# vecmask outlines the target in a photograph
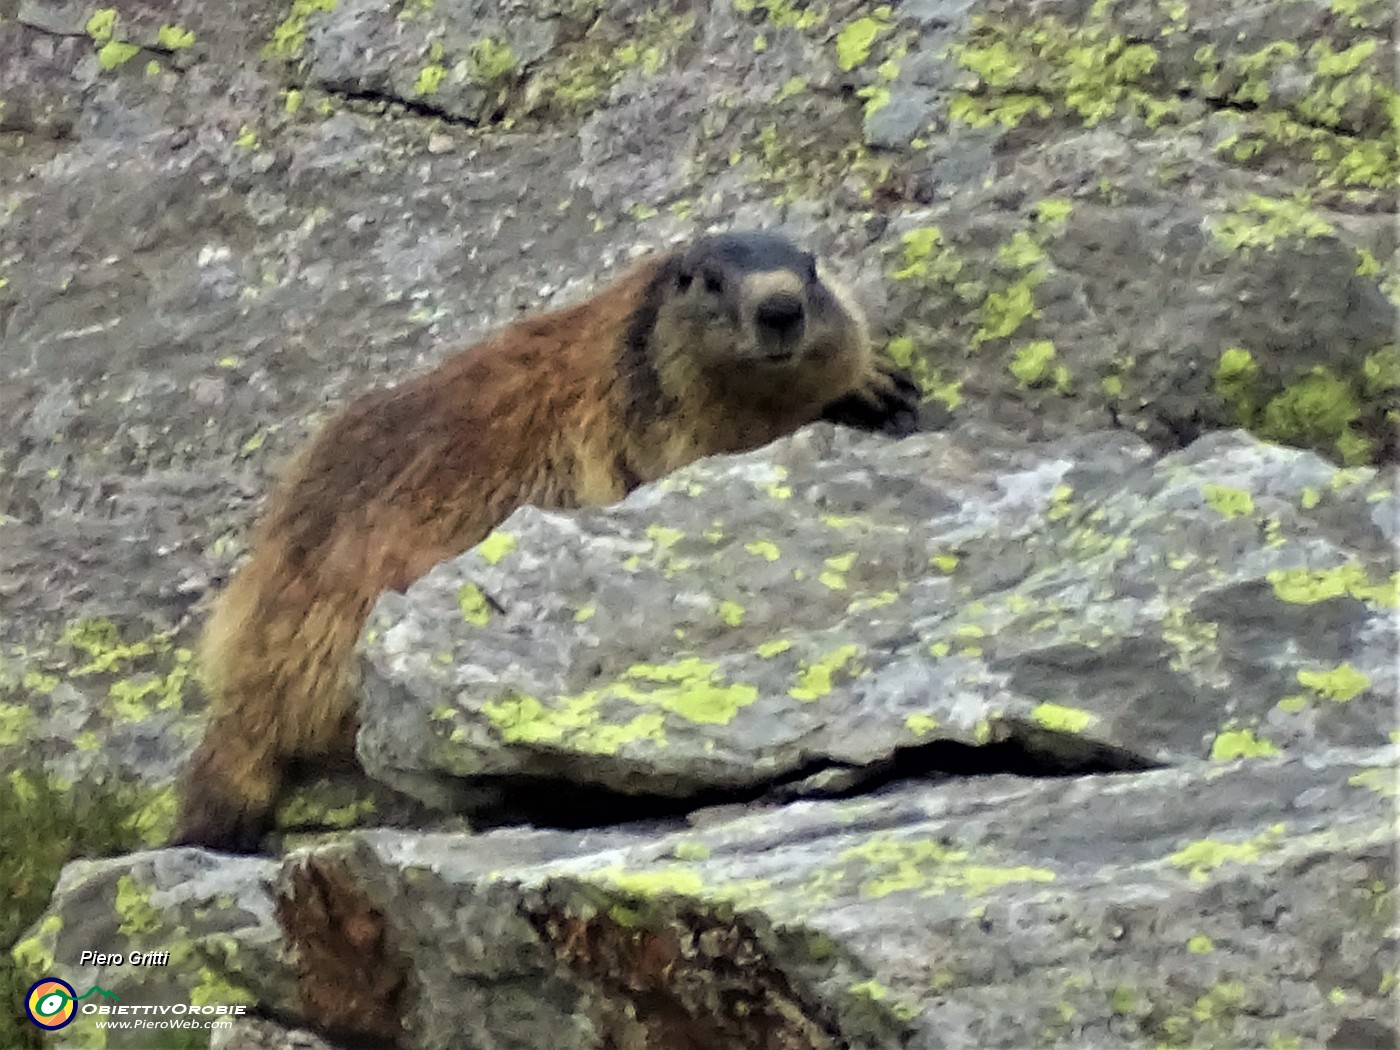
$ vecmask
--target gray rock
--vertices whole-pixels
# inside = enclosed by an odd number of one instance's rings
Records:
[[[875,1048],[1194,1045],[1356,1045],[1359,1033],[1394,1033],[1388,984],[1398,962],[1387,899],[1394,878],[1391,800],[1395,752],[1383,748],[1118,776],[1035,781],[999,776],[941,786],[908,783],[869,798],[794,806],[666,834],[643,829],[575,833],[511,830],[478,836],[367,832],[287,857],[278,882],[276,914],[296,973],[267,959],[267,924],[152,912],[143,936],[165,944],[220,936],[227,949],[202,962],[205,981],[227,981],[224,998],[252,989],[287,1022],[332,1029],[348,1040],[394,1036],[402,1047],[548,1048],[789,1046]],[[78,894],[82,873],[70,874],[39,930],[112,907],[100,894]],[[265,914],[260,861],[226,869],[253,913]],[[194,972],[189,962],[160,969],[161,987],[141,986],[156,1001],[177,1001]],[[107,864],[131,893],[146,894],[151,862],[138,857]],[[72,970],[59,945],[55,973],[124,990],[125,972]],[[170,870],[213,863],[200,851],[176,851],[160,862]],[[58,1032],[55,1046],[86,1045]]]
[[[210,1050],[336,1050],[335,1046],[312,1032],[302,1029],[289,1029],[274,1022],[255,1018],[238,1018],[228,1027],[210,1031]]]
[[[372,774],[434,804],[448,804],[464,778],[525,776],[579,782],[631,794],[684,797],[702,789],[753,790],[821,765],[866,765],[913,746],[995,744],[1071,768],[1179,763],[1338,745],[1376,747],[1386,742],[1396,685],[1393,553],[1371,510],[1389,491],[1372,470],[1341,471],[1315,455],[1266,445],[1240,433],[1215,436],[1162,458],[1126,435],[1100,434],[1025,453],[928,436],[895,442],[817,426],[750,456],[703,461],[611,508],[570,515],[522,509],[476,551],[437,567],[406,593],[383,596],[364,634],[361,758]]]
[[[877,148],[886,149],[907,147],[927,127],[934,114],[936,95],[929,90],[910,87],[897,86],[891,89],[888,100],[865,118],[865,137],[868,144]]]

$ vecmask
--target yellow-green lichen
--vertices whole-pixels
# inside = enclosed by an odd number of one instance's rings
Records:
[[[188,48],[194,44],[196,38],[194,33],[178,25],[164,24],[159,27],[157,34],[157,41],[160,47],[173,51]]]
[[[963,264],[956,251],[944,242],[944,235],[939,227],[930,225],[909,230],[901,236],[899,262],[890,272],[892,278],[899,281],[912,280],[954,282],[963,268]]]
[[[256,996],[245,987],[232,983],[221,973],[208,966],[201,966],[199,970],[199,981],[190,991],[190,1004],[201,1007],[215,1007],[223,1005],[240,1005],[251,1006],[257,1001]]]
[[[64,631],[59,643],[83,655],[69,674],[73,677],[104,675],[119,676],[107,686],[108,702],[104,710],[110,717],[124,721],[141,721],[157,710],[173,710],[181,706],[185,689],[191,677],[193,656],[189,649],[174,646],[172,631],[157,632],[130,642],[124,640],[118,628],[109,620],[96,619],[75,622]]]
[[[758,700],[758,689],[746,683],[721,683],[718,676],[718,665],[692,657],[661,665],[636,664],[613,682],[601,688],[552,700],[548,705],[533,697],[515,694],[482,705],[483,712],[504,741],[530,744],[561,745],[590,753],[611,754],[624,744],[645,740],[658,745],[665,743],[664,728],[667,714],[698,724],[727,724],[743,708]],[[611,709],[618,700],[642,709],[641,713],[621,724],[604,707]]]
[[[1033,270],[1012,282],[1004,289],[989,292],[978,311],[979,326],[972,338],[973,346],[989,341],[1007,337],[1015,333],[1026,320],[1039,316],[1039,311],[1034,305],[1033,291],[1043,278],[1041,271]]]
[[[887,30],[889,23],[890,7],[883,6],[875,9],[871,16],[859,18],[846,25],[837,35],[835,43],[838,66],[842,71],[850,71],[861,65],[868,59],[877,38]]]
[[[1136,1012],[1138,1005],[1138,997],[1131,987],[1124,985],[1119,985],[1114,988],[1110,996],[1110,1007],[1115,1014],[1122,1016],[1131,1016]]]
[[[1172,865],[1188,870],[1191,878],[1196,881],[1206,881],[1209,877],[1209,872],[1224,864],[1248,863],[1257,860],[1264,850],[1276,848],[1286,826],[1280,823],[1272,825],[1259,835],[1243,842],[1234,843],[1207,838],[1193,841],[1167,858]]]
[[[875,159],[860,141],[826,133],[801,132],[800,123],[784,112],[774,114],[779,120],[760,128],[748,149],[735,151],[730,158],[733,165],[747,160],[757,168],[758,177],[776,191],[772,204],[779,206],[830,192],[838,176],[859,185],[861,195],[867,199],[889,174],[890,162]]]
[[[718,613],[721,620],[729,627],[737,627],[742,624],[745,616],[745,609],[741,604],[731,601],[724,601],[719,604]]]
[[[1257,407],[1254,390],[1259,369],[1251,352],[1243,347],[1231,347],[1223,351],[1215,370],[1214,383],[1216,392],[1231,409],[1236,423],[1248,427],[1253,421]]]
[[[625,745],[646,741],[656,745],[664,745],[664,714],[654,711],[645,712],[625,722],[611,724],[603,721],[599,711],[600,693],[590,692],[574,697],[565,697],[547,707],[534,697],[514,693],[483,705],[481,710],[504,742],[542,746],[565,747],[585,753],[614,754]]]
[[[1024,866],[999,866],[973,862],[970,851],[954,848],[934,838],[899,838],[878,834],[861,845],[849,848],[838,855],[838,863],[853,866],[860,879],[859,891],[862,896],[877,899],[899,892],[917,892],[923,897],[954,891],[969,897],[976,897],[1008,884],[1055,881],[1055,873],[1047,869]]]
[[[830,589],[839,591],[847,589],[847,583],[845,575],[855,563],[856,554],[852,553],[826,558],[824,562],[824,569],[819,576],[819,582]]]
[[[1245,988],[1237,982],[1218,982],[1206,993],[1200,996],[1192,1006],[1191,1015],[1196,1022],[1203,1023],[1218,1018],[1221,1014],[1236,1010],[1245,999]]]
[[[1039,241],[1026,230],[1015,231],[1009,240],[999,245],[996,250],[996,258],[1007,266],[1019,269],[1031,268],[1045,259],[1045,252]]]
[[[1326,671],[1300,670],[1296,677],[1300,684],[1310,689],[1319,697],[1341,703],[1348,702],[1361,694],[1371,686],[1371,678],[1348,663],[1343,663]]]
[[[1384,188],[1393,185],[1400,171],[1394,134],[1400,105],[1373,36],[1336,50],[1337,39],[1324,32],[1303,53],[1294,41],[1273,41],[1253,53],[1233,49],[1220,56],[1209,44],[1195,52],[1206,95],[1240,104],[1233,119],[1240,129],[1217,143],[1217,153],[1239,163],[1258,163],[1258,157],[1273,159],[1280,154],[1309,162],[1320,187]],[[1287,99],[1272,99],[1271,86],[1290,78],[1296,87]]]
[[[628,669],[624,676],[625,681],[612,687],[613,694],[636,703],[652,705],[696,723],[722,724],[730,722],[737,712],[757,699],[758,689],[745,683],[722,685],[716,681],[718,669],[716,664],[692,657],[661,665],[638,664]],[[626,684],[630,682],[647,682],[645,689]]]
[[[335,9],[337,0],[293,0],[287,15],[274,29],[272,35],[263,50],[269,58],[291,59],[300,55],[304,42],[309,20],[316,13],[327,13]]]
[[[901,590],[886,590],[854,600],[847,605],[847,614],[865,612],[890,605],[897,601],[900,595]]]
[[[1259,739],[1247,728],[1220,732],[1214,739],[1210,753],[1211,759],[1221,761],[1243,758],[1268,757],[1279,753],[1279,749],[1267,739]]]
[[[98,50],[98,64],[104,70],[112,70],[124,64],[138,54],[140,50],[139,46],[118,40],[110,40]]]
[[[1062,198],[1044,198],[1036,203],[1033,210],[1037,223],[1047,226],[1054,230],[1061,229],[1073,211],[1073,204],[1070,200]]]
[[[789,692],[790,697],[802,701],[813,701],[828,695],[833,688],[833,675],[843,670],[852,675],[858,673],[858,668],[852,665],[860,653],[860,647],[849,643],[834,650],[819,659],[809,663],[804,662],[798,676],[797,683]]]
[[[478,627],[485,626],[490,620],[492,609],[484,594],[476,584],[466,583],[458,590],[457,601],[463,620],[470,625]]]
[[[929,564],[945,576],[954,572],[960,563],[959,555],[949,552],[941,552],[930,557]]]
[[[770,562],[776,561],[780,555],[780,550],[775,543],[765,540],[758,540],[745,543],[745,550]]]
[[[144,936],[160,930],[165,922],[161,912],[151,904],[149,891],[137,884],[131,874],[119,876],[114,903],[114,911],[119,920],[118,931],[126,937]]]
[[[1360,564],[1354,560],[1330,569],[1314,569],[1300,568],[1270,571],[1267,576],[1276,597],[1283,601],[1295,604],[1314,604],[1348,597],[1381,607],[1394,608],[1400,605],[1400,572],[1394,573],[1387,581],[1373,582]]]
[[[895,363],[909,370],[926,399],[938,400],[950,412],[956,409],[962,401],[962,379],[947,379],[941,370],[930,364],[927,354],[917,354],[914,340],[906,336],[899,336],[890,340],[886,347],[886,353]]]
[[[1180,114],[1181,102],[1154,83],[1151,75],[1161,59],[1155,47],[1112,32],[1111,23],[1070,24],[1049,16],[1021,24],[1012,19],[978,16],[963,43],[952,48],[953,57],[978,79],[970,90],[951,99],[949,117],[978,127],[998,123],[1012,128],[1030,115],[1043,119],[1059,111],[1091,127],[1112,116],[1133,115],[1153,127]]]
[[[476,547],[477,554],[489,565],[496,565],[516,548],[516,540],[514,536],[505,532],[495,531]]]
[[[683,840],[675,845],[672,850],[672,855],[678,860],[694,862],[708,859],[711,854],[710,846],[698,841]]]
[[[1214,944],[1211,938],[1205,935],[1195,935],[1188,939],[1187,945],[1188,951],[1194,954],[1208,954],[1214,950]]]
[[[1032,720],[1042,727],[1056,732],[1073,733],[1081,733],[1095,721],[1095,716],[1090,712],[1070,706],[1047,702],[1043,702],[1033,708],[1031,714]]]
[[[647,537],[663,550],[671,548],[683,538],[685,534],[679,530],[664,526],[652,524],[648,526],[646,530]]]
[[[1348,784],[1372,791],[1384,798],[1394,798],[1400,795],[1400,780],[1396,779],[1400,771],[1393,767],[1374,767],[1348,777]]]
[[[1400,390],[1400,348],[1393,346],[1385,346],[1363,359],[1361,374],[1361,392],[1365,397],[1379,399]]]
[[[472,44],[468,51],[468,71],[473,81],[479,84],[490,86],[507,79],[514,73],[517,65],[517,59],[508,41],[488,38]]]
[[[1226,518],[1233,518],[1251,515],[1254,511],[1252,496],[1246,490],[1208,482],[1202,488],[1203,497],[1208,505]]]
[[[1400,106],[1376,39],[1334,39],[1335,28],[1322,30],[1304,53],[1292,40],[1271,41],[1253,53],[1237,46],[1219,51],[1210,43],[1187,55],[1171,38],[1185,34],[1188,10],[1182,0],[1170,0],[1157,6],[1164,52],[1144,41],[1152,26],[1105,10],[1084,22],[1020,13],[980,16],[951,54],[972,76],[949,102],[950,118],[977,126],[1015,126],[1026,119],[1069,118],[1090,126],[1111,118],[1139,121],[1148,129],[1197,117],[1199,110],[1186,101],[1191,95],[1217,103],[1218,120],[1235,124],[1235,133],[1218,137],[1217,153],[1233,162],[1258,166],[1260,156],[1281,154],[1307,165],[1317,186],[1385,189],[1400,180],[1400,152],[1397,147]],[[1294,88],[1286,98],[1273,98],[1274,87],[1285,82]]]
[[[0,746],[7,747],[20,743],[27,738],[29,732],[38,719],[31,707],[21,704],[0,703]]]
[[[911,714],[905,718],[905,728],[916,736],[923,737],[930,735],[938,729],[940,724],[939,720],[931,715],[923,714]]]
[[[1008,366],[1009,371],[1022,387],[1030,387],[1040,385],[1052,378],[1054,371],[1053,365],[1056,359],[1056,348],[1051,340],[1038,340],[1022,345],[1016,349]]]
[[[565,48],[532,71],[531,111],[548,110],[564,115],[578,115],[593,107],[630,70],[648,76],[655,74],[669,61],[697,23],[695,14],[675,15],[660,11],[644,11],[620,25],[606,18],[596,19],[588,34],[573,47]],[[504,62],[498,56],[493,64],[499,69]]]
[[[314,790],[303,790],[291,796],[278,810],[275,824],[280,828],[314,827],[344,829],[364,824],[376,813],[377,805],[373,796],[362,796],[342,805],[326,805]]]
[[[889,1010],[890,1014],[901,1021],[909,1021],[918,1016],[919,1010],[915,1004],[899,996],[886,986],[873,979],[855,983],[848,988],[849,994],[857,999],[880,1005]]]
[[[16,943],[11,952],[12,956],[21,969],[30,972],[43,973],[52,969],[55,960],[53,950],[57,936],[64,926],[61,916],[51,914],[44,917],[35,934]]]
[[[779,639],[763,643],[756,647],[755,652],[761,658],[768,659],[786,652],[792,648],[792,641]]]
[[[1163,640],[1175,650],[1169,664],[1173,670],[1182,671],[1192,666],[1201,655],[1213,651],[1218,633],[1218,625],[1211,621],[1204,621],[1193,618],[1186,608],[1170,607],[1163,614],[1161,622],[1161,633]]]
[[[791,28],[801,31],[820,26],[826,22],[828,15],[827,8],[823,5],[810,4],[802,0],[733,0],[734,10],[742,14],[761,13],[769,25],[779,29]]]
[[[1073,487],[1063,483],[1056,486],[1051,493],[1049,506],[1046,513],[1048,520],[1053,522],[1063,520],[1073,513]]]
[[[780,465],[775,465],[771,468],[772,480],[758,484],[760,489],[771,498],[785,500],[792,497],[792,489],[784,483],[789,475],[786,468]]]
[[[700,875],[693,869],[676,865],[670,865],[643,872],[628,872],[619,867],[609,867],[592,873],[592,878],[601,884],[635,897],[647,899],[676,895],[690,897],[699,896],[706,888]]]
[[[442,64],[430,63],[421,68],[412,87],[412,94],[419,97],[425,97],[435,94],[446,74],[446,69]]]
[[[1231,251],[1259,247],[1271,250],[1281,241],[1313,238],[1335,233],[1334,227],[1310,209],[1310,197],[1302,192],[1287,198],[1271,198],[1252,194],[1237,208],[1215,219],[1210,225],[1212,235],[1221,246]]]
[[[118,13],[115,8],[103,8],[95,11],[88,19],[85,25],[85,32],[99,47],[113,39]]]

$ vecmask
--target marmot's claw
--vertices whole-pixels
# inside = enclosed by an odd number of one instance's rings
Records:
[[[828,405],[820,418],[838,424],[894,436],[906,436],[919,430],[919,408],[922,398],[922,390],[907,371],[889,362],[880,361],[864,386]]]

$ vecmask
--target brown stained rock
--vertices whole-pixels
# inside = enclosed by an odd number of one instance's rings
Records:
[[[297,958],[297,982],[300,1007],[306,1022],[334,1038],[359,1041],[372,1040],[387,1046],[398,1046],[403,1034],[402,1001],[407,980],[408,961],[399,954],[382,913],[367,900],[339,863],[314,857],[291,872],[291,890],[278,901],[277,918]]]
[[[599,988],[592,1019],[609,1050],[839,1050],[847,1045],[816,1003],[804,1000],[767,956],[753,931],[743,922],[683,911],[675,924],[660,929],[631,927],[601,913],[583,919],[557,907],[546,907],[525,915],[561,963]]]

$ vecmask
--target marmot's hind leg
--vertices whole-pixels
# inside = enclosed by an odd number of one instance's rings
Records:
[[[223,719],[215,718],[189,765],[181,791],[181,811],[171,845],[195,845],[236,853],[256,853],[263,835],[272,828],[275,804],[283,784],[283,765],[263,741],[252,740]]]
[[[253,852],[270,827],[290,771],[299,762],[313,767],[339,762],[352,753],[358,713],[346,681],[356,640],[378,581],[370,575],[362,590],[322,590],[280,584],[256,556],[222,596],[208,624],[201,648],[202,664],[215,713],[189,765],[181,791],[182,811],[172,844],[195,845],[236,852]],[[298,600],[308,589],[314,599]]]

